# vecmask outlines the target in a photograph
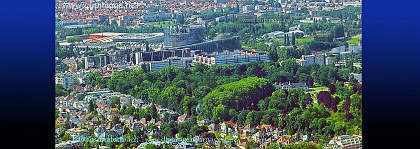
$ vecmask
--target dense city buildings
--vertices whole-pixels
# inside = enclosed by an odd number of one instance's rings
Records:
[[[140,0],[131,1],[109,0],[81,0],[77,1],[59,0],[56,4],[55,92],[55,128],[56,148],[189,148],[233,148],[237,149],[250,148],[361,148],[362,120],[362,55],[361,1],[353,0],[302,1],[298,0]]]

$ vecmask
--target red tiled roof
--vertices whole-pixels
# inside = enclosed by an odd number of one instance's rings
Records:
[[[236,125],[235,123],[229,120],[230,121],[226,121],[223,123],[228,124],[233,127],[237,126]]]

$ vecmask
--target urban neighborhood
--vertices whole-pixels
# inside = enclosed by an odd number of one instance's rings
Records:
[[[108,149],[114,148],[179,149],[207,148],[266,149],[362,149],[362,0],[126,0],[55,0],[55,38],[55,148]]]

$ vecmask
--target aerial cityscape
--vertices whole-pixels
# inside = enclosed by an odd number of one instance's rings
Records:
[[[192,149],[196,148],[253,149],[362,149],[362,0],[55,0],[55,27],[55,149],[141,149]]]

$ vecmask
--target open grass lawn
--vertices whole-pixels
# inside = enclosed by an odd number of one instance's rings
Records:
[[[242,45],[242,48],[247,49],[253,49],[253,47],[249,47],[249,46]]]
[[[349,40],[346,42],[349,44],[357,44],[358,43],[358,39],[357,38],[353,38]]]
[[[317,101],[317,96],[320,91],[329,91],[328,87],[323,86],[319,84],[315,83],[314,86],[315,87],[309,88],[309,93],[313,99],[316,104]]]
[[[274,22],[263,22],[265,23],[261,22],[255,24],[258,26],[262,26],[263,23],[265,27],[268,27],[272,25],[273,24],[282,24],[280,22],[276,22],[272,21]]]
[[[347,41],[349,45],[350,44],[357,44],[359,40],[359,37],[360,39],[362,35],[360,34],[353,36],[352,39],[351,39]]]
[[[314,91],[312,91],[308,93],[311,95],[311,99],[312,98],[314,103],[317,103],[317,95],[318,93]]]
[[[353,38],[362,38],[362,34],[358,34],[358,35],[353,36]]]
[[[149,22],[149,24],[154,25],[154,26],[159,28],[161,25],[163,29],[164,28],[166,27],[175,25],[175,23],[171,21],[161,21],[159,26],[159,22]]]
[[[297,43],[298,44],[302,44],[313,41],[315,39],[313,37],[309,37],[307,38],[302,38],[296,39]]]

